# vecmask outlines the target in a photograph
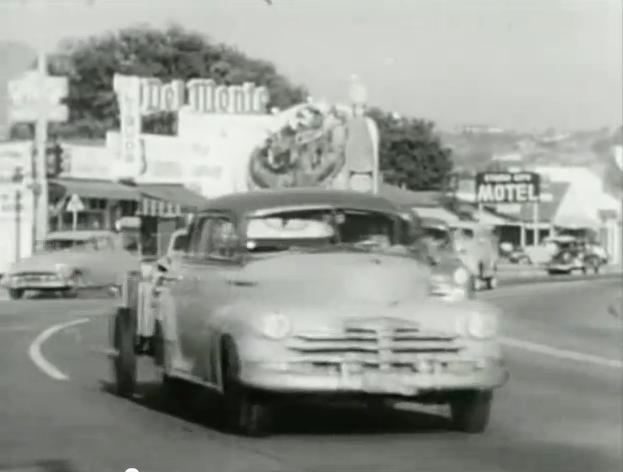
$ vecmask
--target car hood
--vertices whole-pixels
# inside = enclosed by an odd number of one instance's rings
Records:
[[[77,255],[71,251],[45,251],[22,259],[13,264],[10,269],[10,273],[30,272],[43,271],[55,271],[55,264],[70,264]]]
[[[428,267],[412,257],[385,255],[370,253],[350,253],[333,252],[321,254],[313,253],[285,254],[262,259],[253,260],[240,271],[233,281],[234,285],[247,288],[247,294],[253,298],[260,298],[270,303],[276,302],[293,303],[300,305],[323,303],[336,306],[342,304],[362,303],[379,304],[396,303],[410,299],[420,299],[428,295],[430,288],[430,271]]]

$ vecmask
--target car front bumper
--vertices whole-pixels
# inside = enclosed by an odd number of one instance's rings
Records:
[[[445,368],[430,372],[413,372],[383,371],[378,369],[370,370],[351,371],[345,366],[331,370],[326,368],[308,369],[299,368],[293,363],[242,363],[241,382],[251,388],[278,393],[300,393],[304,394],[351,393],[410,397],[437,392],[477,389],[491,389],[500,387],[508,381],[510,375],[502,359],[482,359],[471,361],[456,361],[451,369]]]
[[[59,278],[46,280],[45,279],[37,280],[32,280],[16,278],[4,283],[4,287],[11,290],[67,290],[72,288],[75,286],[70,281]]]
[[[583,269],[582,268],[582,266],[576,264],[560,263],[551,263],[546,266],[546,267],[548,271],[569,272],[573,270]]]

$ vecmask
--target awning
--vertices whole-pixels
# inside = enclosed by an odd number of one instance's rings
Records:
[[[417,215],[423,218],[431,218],[440,219],[448,223],[456,222],[460,220],[457,215],[443,208],[439,207],[413,207],[413,209]]]
[[[139,210],[139,215],[146,216],[171,217],[177,217],[200,210],[207,204],[208,200],[204,197],[188,189],[182,185],[174,184],[139,184],[136,188],[141,195]]]
[[[51,179],[48,183],[62,187],[66,196],[76,194],[81,198],[94,199],[133,201],[139,201],[140,194],[132,187],[114,181],[83,179]]]

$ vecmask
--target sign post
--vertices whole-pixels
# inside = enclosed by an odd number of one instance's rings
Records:
[[[21,257],[21,200],[22,198],[21,191],[18,187],[15,192],[15,262],[19,261]]]
[[[16,79],[9,82],[9,121],[13,123],[20,122],[35,122],[35,145],[36,151],[33,169],[33,181],[32,190],[34,195],[35,213],[33,233],[33,242],[44,239],[48,229],[48,198],[46,172],[46,155],[47,127],[49,121],[62,122],[67,120],[68,108],[60,102],[68,95],[68,81],[66,77],[52,77],[47,74],[47,58],[45,53],[42,49],[38,54],[37,71],[29,71]]]
[[[80,198],[77,194],[73,194],[67,204],[67,211],[72,212],[72,227],[73,231],[77,230],[78,217],[78,213],[84,210],[84,205]]]

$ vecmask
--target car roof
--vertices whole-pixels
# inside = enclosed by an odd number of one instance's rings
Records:
[[[313,188],[307,189],[263,190],[231,194],[213,199],[203,210],[208,211],[231,211],[240,215],[251,215],[260,213],[264,210],[286,210],[310,206],[331,207],[344,207],[352,209],[396,213],[401,213],[400,209],[390,201],[380,196],[361,192]]]
[[[60,231],[49,233],[46,238],[47,241],[62,240],[72,240],[83,241],[95,238],[102,237],[112,236],[115,234],[113,232],[104,230],[81,230],[77,231]]]

